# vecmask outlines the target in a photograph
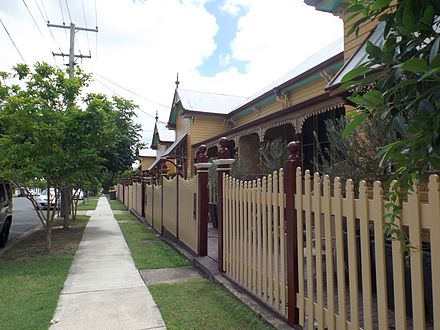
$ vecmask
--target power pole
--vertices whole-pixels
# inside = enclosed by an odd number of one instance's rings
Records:
[[[53,56],[69,57],[69,62],[68,66],[71,70],[69,72],[69,79],[72,79],[74,76],[74,72],[75,60],[78,58],[91,58],[91,55],[75,55],[75,33],[78,31],[98,32],[98,26],[94,29],[90,28],[77,27],[72,21],[68,27],[64,23],[61,25],[55,24],[51,24],[48,20],[47,26],[57,28],[70,29],[70,45],[69,54],[61,53],[56,53],[52,52]],[[62,189],[61,194],[61,200],[60,215],[64,217],[64,222],[63,226],[66,230],[68,227],[68,220],[70,213],[70,201],[71,189],[69,186]]]
[[[91,58],[91,55],[84,55],[80,54],[75,56],[75,33],[78,31],[98,32],[98,26],[94,29],[90,28],[77,27],[74,23],[70,22],[70,26],[55,24],[51,24],[48,22],[47,26],[50,27],[61,28],[70,30],[70,49],[68,54],[62,53],[56,53],[52,52],[54,56],[69,57],[69,68],[71,69],[69,73],[69,78],[73,78],[74,74],[74,70],[75,60],[78,58]]]

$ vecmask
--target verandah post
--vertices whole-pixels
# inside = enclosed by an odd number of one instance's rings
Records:
[[[299,141],[291,141],[288,145],[289,156],[284,165],[285,177],[286,209],[286,236],[287,258],[287,280],[288,324],[291,326],[298,324],[299,319],[296,295],[298,291],[298,267],[297,220],[298,222],[295,206],[296,180],[296,169],[301,166],[301,159],[300,155],[301,149],[301,145]]]
[[[198,149],[197,163],[194,165],[197,170],[198,180],[198,190],[197,194],[198,202],[198,239],[197,248],[199,256],[207,256],[208,244],[208,204],[209,200],[208,195],[208,169],[213,165],[208,162],[208,158],[206,154],[207,149],[205,145],[201,145]]]
[[[223,137],[219,139],[220,148],[217,155],[217,159],[212,162],[217,166],[217,203],[218,237],[218,269],[221,273],[225,271],[224,267],[223,244],[223,174],[229,175],[231,167],[235,160],[236,159],[231,159],[230,151],[227,148],[228,141],[226,137]]]

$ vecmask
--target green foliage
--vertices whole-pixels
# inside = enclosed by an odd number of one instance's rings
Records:
[[[322,163],[320,165],[322,173],[326,174],[333,178],[338,177],[344,180],[351,179],[356,183],[362,180],[366,180],[371,187],[374,180],[378,180],[384,182],[389,179],[389,173],[388,169],[381,166],[381,157],[378,152],[382,147],[395,141],[395,135],[389,131],[382,121],[376,119],[366,120],[356,126],[354,134],[350,134],[344,138],[342,136],[346,127],[351,125],[353,122],[347,124],[345,117],[335,121],[329,120],[326,123],[326,128],[329,145],[325,150],[320,150]]]
[[[389,130],[397,131],[399,140],[384,147],[380,153],[384,166],[389,166],[394,170],[391,179],[397,180],[388,196],[393,203],[388,205],[392,220],[400,217],[400,202],[413,188],[413,184],[419,180],[424,180],[428,174],[440,171],[440,59],[439,51],[440,35],[440,2],[424,0],[401,0],[394,4],[387,0],[376,1],[368,0],[349,0],[347,11],[352,12],[351,20],[361,13],[361,18],[355,22],[350,32],[358,33],[360,25],[364,22],[376,19],[384,23],[384,43],[382,47],[367,44],[368,62],[350,72],[343,79],[345,87],[355,87],[355,92],[350,99],[357,105],[360,116],[358,123],[367,118],[377,118],[385,123]],[[392,223],[389,232],[398,235]],[[354,129],[355,125],[347,127],[347,132]]]
[[[19,187],[24,187],[33,182],[45,182],[48,187],[53,187],[58,190],[64,187],[81,188],[85,191],[96,189],[102,179],[104,173],[121,171],[131,165],[136,156],[135,152],[139,145],[139,125],[134,124],[133,120],[135,105],[130,101],[117,97],[110,100],[103,94],[88,94],[81,100],[83,90],[90,81],[91,77],[80,70],[75,70],[75,78],[69,79],[66,73],[45,63],[36,63],[32,71],[27,65],[19,64],[13,69],[14,74],[2,74],[0,82],[0,148],[2,152],[0,159],[0,179],[12,181]],[[56,208],[45,212],[37,209],[37,213],[50,237],[51,225],[56,212]],[[48,239],[48,250],[50,247],[50,239]],[[31,199],[36,207],[35,200]]]
[[[282,138],[277,138],[271,141],[266,141],[263,145],[261,150],[262,168],[263,173],[271,173],[278,170],[283,167],[288,155],[287,144]]]

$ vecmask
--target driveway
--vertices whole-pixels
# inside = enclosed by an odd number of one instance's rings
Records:
[[[32,228],[36,225],[40,223],[40,222],[31,202],[27,198],[23,197],[13,197],[13,218],[12,225],[10,231],[8,242],[9,243],[16,238],[16,237]]]

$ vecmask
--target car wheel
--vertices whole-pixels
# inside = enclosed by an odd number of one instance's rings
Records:
[[[10,227],[11,227],[11,220],[12,219],[8,218],[5,223],[1,231],[0,232],[0,248],[5,246],[6,243],[8,239]]]

